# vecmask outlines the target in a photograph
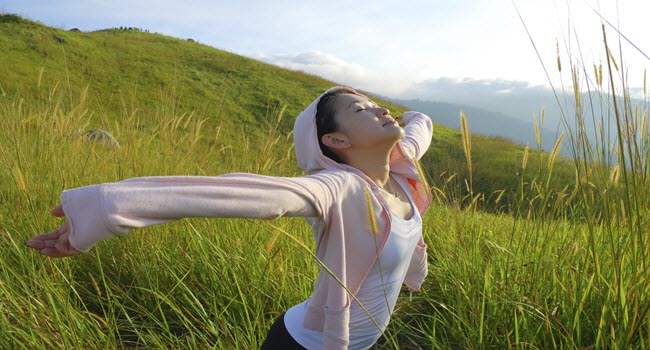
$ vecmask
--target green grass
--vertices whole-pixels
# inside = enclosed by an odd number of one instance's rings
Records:
[[[314,246],[309,226],[301,219],[279,219],[271,222],[236,219],[194,219],[148,228],[100,244],[88,254],[61,261],[42,257],[22,246],[22,241],[59,225],[48,213],[63,189],[148,175],[215,175],[237,171],[287,176],[299,175],[291,146],[291,118],[332,83],[296,72],[289,72],[194,43],[141,32],[115,30],[92,33],[63,32],[17,18],[0,17],[0,46],[12,64],[0,70],[0,256],[0,348],[160,349],[257,349],[274,317],[309,296],[317,267],[308,251],[280,231],[288,232],[309,247]],[[529,150],[527,165],[523,164],[524,150],[497,139],[480,138],[437,127],[432,147],[423,164],[435,187],[436,201],[424,218],[424,237],[429,247],[430,271],[422,291],[413,294],[413,302],[403,293],[389,328],[376,347],[391,349],[583,349],[650,349],[648,239],[648,137],[645,131],[614,182],[610,167],[598,166],[595,157],[575,163],[559,159],[549,165],[549,155]],[[123,146],[115,152],[71,136],[77,128],[109,129]],[[463,139],[471,142],[473,199],[467,197]],[[618,110],[622,126],[630,124],[635,115]],[[493,215],[483,210],[505,205],[510,206]],[[498,196],[498,189],[510,194],[507,200]]]
[[[140,31],[113,29],[91,32],[71,32],[47,27],[15,16],[5,15],[0,23],[0,45],[3,55],[3,68],[0,73],[0,98],[23,98],[26,108],[40,108],[54,103],[75,106],[83,99],[86,116],[82,121],[91,128],[103,128],[114,134],[134,124],[143,132],[151,131],[150,126],[162,119],[192,114],[204,121],[203,130],[220,130],[220,147],[232,147],[233,155],[238,156],[239,147],[233,147],[243,134],[250,136],[249,147],[259,152],[259,144],[255,139],[264,137],[267,127],[279,110],[285,110],[285,116],[276,127],[283,135],[291,131],[294,117],[320,93],[335,84],[314,76],[286,70],[193,42]],[[494,192],[516,185],[523,147],[501,139],[476,136],[473,141],[475,145],[475,168],[473,172],[475,192],[485,194],[481,209],[493,211],[512,210],[516,194],[509,192],[501,197],[500,203],[494,203]],[[457,175],[461,185],[468,176],[463,154],[460,133],[436,124],[433,145],[422,164],[437,184],[448,179],[436,174]],[[569,174],[558,178],[557,188],[572,184],[573,178],[572,166],[558,166],[558,172]],[[378,100],[397,116],[406,108]],[[458,186],[461,192],[452,200],[467,205],[462,199],[468,194],[462,186]]]

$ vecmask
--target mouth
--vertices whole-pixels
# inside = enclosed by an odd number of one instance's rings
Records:
[[[382,125],[382,127],[383,127],[390,124],[398,124],[396,123],[398,122],[393,119],[389,119],[385,121]]]

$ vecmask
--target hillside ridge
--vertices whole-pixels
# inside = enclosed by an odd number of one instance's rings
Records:
[[[143,30],[106,29],[91,32],[69,31],[53,28],[12,15],[0,16],[0,44],[6,58],[4,68],[0,70],[1,87],[5,98],[12,95],[33,103],[46,103],[55,89],[60,94],[61,103],[73,106],[82,98],[92,128],[114,128],[118,116],[135,115],[142,125],[149,118],[171,118],[159,115],[165,110],[177,116],[196,114],[206,122],[203,130],[218,130],[231,145],[245,142],[252,152],[260,149],[259,143],[272,125],[285,135],[291,132],[294,118],[318,95],[336,83],[311,75],[285,69],[185,39],[179,39]],[[499,138],[472,135],[474,167],[474,190],[488,195],[500,190],[516,188],[524,147]],[[423,160],[424,168],[435,185],[454,173],[462,183],[468,176],[461,135],[458,131],[436,124],[431,148]],[[389,108],[394,115],[405,111],[405,107],[378,99],[378,103]],[[286,154],[288,145],[277,145],[279,154]],[[573,171],[567,170],[567,179],[572,180]],[[432,116],[434,120],[454,116]]]

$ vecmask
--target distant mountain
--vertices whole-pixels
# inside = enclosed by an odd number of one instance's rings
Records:
[[[577,133],[576,101],[573,91],[559,89],[556,96],[550,89],[520,87],[505,93],[495,92],[487,88],[467,86],[464,90],[452,85],[447,89],[427,90],[430,86],[423,85],[417,92],[412,93],[418,100],[400,100],[403,104],[412,108],[428,112],[434,120],[439,120],[441,124],[458,129],[458,111],[463,110],[470,121],[470,132],[487,135],[496,135],[510,139],[517,143],[534,145],[533,116],[539,117],[544,109],[545,120],[543,127],[543,149],[549,151],[554,145],[556,139],[563,131],[565,135],[560,154],[571,157],[575,147],[571,145]],[[618,136],[612,96],[603,92],[592,91],[579,94],[582,123],[591,146],[616,145]],[[633,118],[633,112],[637,106],[643,107],[648,103],[640,99],[631,99],[626,102],[618,95],[617,104],[620,116],[623,109],[628,109],[628,117]],[[446,102],[430,102],[434,95],[436,100]]]
[[[458,130],[460,129],[460,111],[464,113],[468,121],[470,133],[488,136],[495,136],[505,138],[515,143],[536,148],[537,143],[532,115],[529,123],[505,114],[471,106],[454,104],[445,102],[435,102],[419,100],[412,100],[390,99],[393,102],[424,113],[430,116],[432,120],[442,125]],[[540,127],[542,146],[544,150],[549,151],[553,148],[559,132]]]

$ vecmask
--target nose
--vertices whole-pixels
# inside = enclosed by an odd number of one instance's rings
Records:
[[[381,117],[381,116],[385,116],[390,115],[390,111],[387,108],[379,107],[377,108],[376,109],[376,114]]]

